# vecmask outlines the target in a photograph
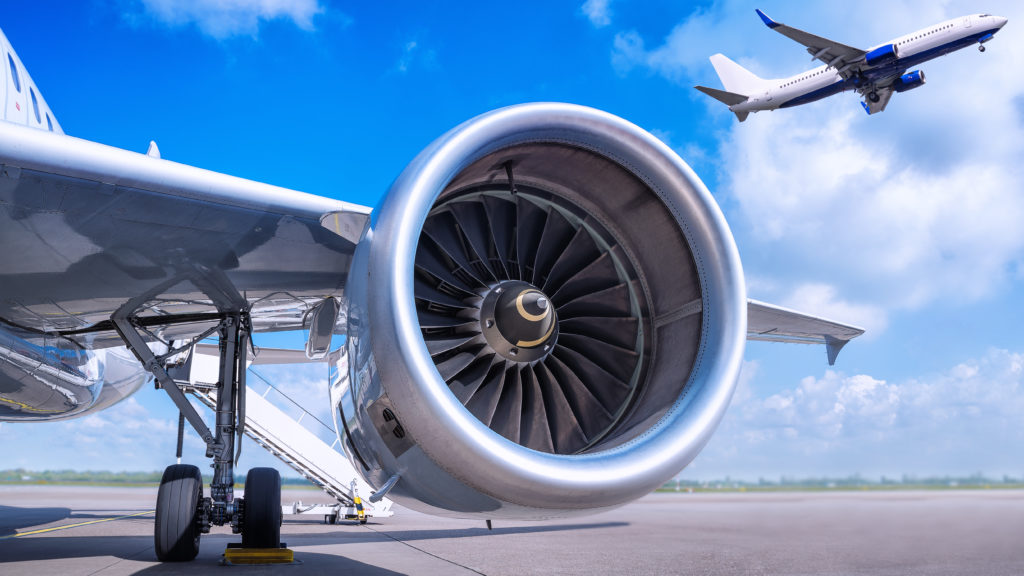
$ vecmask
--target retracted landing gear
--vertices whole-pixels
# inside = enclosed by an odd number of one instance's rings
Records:
[[[166,468],[159,490],[156,512],[155,540],[157,557],[162,561],[186,561],[194,559],[198,553],[200,535],[209,532],[212,525],[231,525],[233,533],[242,533],[243,548],[280,549],[280,531],[282,516],[280,501],[280,474],[272,468],[254,468],[248,472],[244,498],[233,498],[234,466],[239,458],[245,415],[245,377],[251,328],[247,311],[240,305],[237,312],[220,313],[203,319],[219,321],[216,326],[199,335],[187,344],[158,356],[151,352],[143,333],[155,338],[146,328],[146,320],[133,315],[132,302],[112,316],[112,323],[127,346],[151,373],[207,445],[206,456],[213,458],[213,474],[209,497],[203,498],[201,474],[196,466],[177,464]],[[219,380],[216,385],[217,395],[215,433],[209,429],[166,368],[168,361],[203,339],[215,334],[219,337]],[[175,324],[176,318],[160,317],[161,325]],[[194,315],[177,320],[182,323],[198,321]]]

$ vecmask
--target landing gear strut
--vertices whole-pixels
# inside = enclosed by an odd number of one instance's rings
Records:
[[[112,316],[114,327],[128,347],[151,373],[207,445],[206,456],[213,458],[213,474],[209,497],[203,498],[202,480],[198,467],[179,464],[170,466],[165,470],[159,490],[156,512],[155,546],[158,559],[162,561],[186,561],[194,559],[198,552],[200,535],[209,532],[212,525],[231,525],[233,533],[242,533],[243,547],[262,548],[279,548],[282,514],[280,499],[280,474],[272,468],[253,468],[247,474],[245,498],[233,498],[234,466],[239,455],[244,421],[246,360],[251,329],[248,314],[241,305],[240,311],[207,315],[206,320],[219,320],[218,325],[198,336],[181,348],[174,348],[158,357],[150,349],[142,334],[147,332],[144,319],[133,315],[132,301]],[[186,350],[195,343],[215,334],[219,337],[220,366],[217,398],[215,432],[211,432],[167,370],[168,360]],[[180,318],[181,323],[198,321],[195,317]],[[175,319],[163,317],[162,324],[174,323]]]

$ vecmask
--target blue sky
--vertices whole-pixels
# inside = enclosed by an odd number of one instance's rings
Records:
[[[610,111],[654,132],[693,166],[721,203],[739,246],[752,297],[866,326],[870,333],[847,347],[833,369],[820,348],[751,343],[736,398],[716,437],[683,475],[689,478],[834,475],[1023,474],[1024,415],[1024,225],[1024,77],[1015,72],[1024,57],[1024,6],[1017,2],[901,1],[813,4],[780,1],[644,2],[401,3],[386,7],[357,2],[124,0],[117,2],[33,3],[5,6],[0,24],[68,134],[143,153],[152,138],[169,160],[373,206],[407,162],[434,138],[472,116],[500,106],[538,100],[575,102]],[[885,113],[868,118],[852,93],[794,109],[754,115],[742,125],[722,106],[692,89],[693,84],[720,86],[706,57],[721,51],[764,77],[787,76],[813,66],[801,47],[765,28],[752,10],[757,6],[786,23],[863,48],[945,19],[984,10],[1011,18],[983,55],[971,48],[923,65],[927,86],[894,97]],[[67,423],[0,426],[5,455],[0,467],[159,470],[172,458],[176,413],[164,395],[147,388],[125,403],[98,415]],[[324,415],[327,395],[319,369],[269,372]],[[273,464],[274,460],[249,446],[243,466]],[[187,447],[198,462],[201,449],[194,436]]]

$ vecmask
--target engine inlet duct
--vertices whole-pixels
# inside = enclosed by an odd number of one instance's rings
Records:
[[[746,303],[742,272],[734,241],[711,194],[678,156],[646,131],[610,114],[575,105],[543,103],[504,108],[468,121],[434,142],[407,167],[378,207],[355,253],[347,287],[350,405],[338,407],[345,423],[346,447],[372,486],[392,485],[389,496],[421,511],[458,516],[529,518],[567,516],[621,505],[650,491],[681,470],[708,441],[729,402],[739,371],[746,334]]]

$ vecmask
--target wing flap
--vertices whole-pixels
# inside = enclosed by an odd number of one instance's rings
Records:
[[[748,300],[748,325],[747,340],[812,344],[825,344],[828,356],[829,364],[833,365],[840,350],[847,342],[864,333],[863,329],[799,312],[782,307],[754,300]]]

